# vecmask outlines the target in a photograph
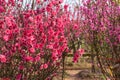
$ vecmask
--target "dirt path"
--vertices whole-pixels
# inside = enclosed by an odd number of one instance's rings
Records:
[[[104,80],[102,79],[101,79],[99,75],[101,74],[97,73],[93,74],[88,71],[90,70],[66,70],[65,77],[65,79],[63,80]],[[61,77],[62,76],[59,76],[54,79],[55,80],[62,80]]]
[[[80,78],[76,77],[76,73],[77,74],[81,71],[79,70],[68,70],[66,71],[69,75],[64,79],[67,80],[82,80]]]

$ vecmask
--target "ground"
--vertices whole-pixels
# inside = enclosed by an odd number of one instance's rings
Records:
[[[65,76],[64,80],[105,80],[98,67],[96,65],[96,72],[94,73],[91,72],[91,64],[89,60],[91,59],[88,60],[88,58],[83,58],[79,59],[78,63],[72,63],[72,58],[68,58],[67,57],[66,62],[65,66],[66,64],[65,69]],[[58,76],[53,79],[55,80],[62,80],[61,77],[61,73],[60,71]]]

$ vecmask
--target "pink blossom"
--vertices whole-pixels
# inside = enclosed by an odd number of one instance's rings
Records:
[[[73,30],[77,30],[78,29],[78,25],[76,23],[73,28],[75,29]]]
[[[36,39],[35,38],[34,36],[30,36],[30,40],[32,41]]]
[[[7,41],[9,40],[9,36],[8,35],[4,35],[3,38],[6,42]]]
[[[4,63],[8,60],[6,60],[6,56],[1,54],[0,55],[0,60],[3,64]]]
[[[52,56],[53,63],[54,62],[58,60],[58,57],[56,56]]]
[[[32,22],[34,20],[33,17],[29,17],[30,22]]]
[[[36,63],[37,62],[40,60],[40,56],[36,56],[35,59]]]
[[[40,3],[40,0],[36,0],[37,3]]]
[[[5,17],[5,20],[8,26],[12,26],[12,22],[10,17]]]
[[[76,57],[74,57],[73,60],[74,63],[77,63],[78,62],[78,58]]]
[[[81,56],[84,54],[84,49],[80,49],[77,51],[79,51]]]
[[[33,61],[33,57],[31,56],[26,56],[25,59],[28,63],[29,62]]]
[[[16,79],[17,80],[21,80],[22,74],[17,74]]]
[[[31,47],[33,48],[30,48],[30,52],[33,53],[35,53],[35,48]]]
[[[10,34],[12,33],[11,30],[7,29],[6,29],[5,33],[9,35]]]
[[[5,12],[5,8],[4,10],[3,6],[0,6],[0,13]]]
[[[44,65],[43,64],[40,66],[40,70],[44,69]]]
[[[73,59],[74,64],[75,63],[78,62],[79,56],[79,54],[77,53],[75,53]]]
[[[23,64],[22,66],[21,64],[19,67],[19,70],[23,70],[24,68]]]
[[[68,6],[69,5],[64,5],[64,9],[67,10]]]
[[[47,69],[48,68],[48,64],[45,63],[43,66],[44,69]]]

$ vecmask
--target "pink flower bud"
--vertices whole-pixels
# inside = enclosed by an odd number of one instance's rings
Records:
[[[33,53],[35,53],[35,48],[31,47],[33,48],[30,48],[30,52]]]

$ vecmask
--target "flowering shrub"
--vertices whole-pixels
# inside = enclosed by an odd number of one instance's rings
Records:
[[[20,80],[26,80],[33,79],[37,80],[37,79],[41,80],[50,79],[54,76],[56,72],[59,68],[61,64],[62,56],[62,54],[67,52],[68,50],[67,42],[68,40],[67,35],[65,34],[67,26],[69,26],[70,22],[70,19],[68,15],[67,7],[65,5],[64,10],[60,6],[62,2],[61,0],[57,0],[48,1],[44,0],[44,1],[37,0],[33,0],[32,4],[21,5],[25,3],[24,0],[16,0],[18,1],[11,0],[5,1],[7,0],[0,0],[0,49],[0,77],[2,78],[6,78]],[[76,24],[75,27],[77,27]]]
[[[80,7],[80,13],[82,17],[81,20],[81,27],[83,30],[83,32],[85,43],[89,44],[87,46],[96,54],[98,62],[99,62],[100,66],[101,69],[105,76],[107,72],[110,74],[108,75],[115,78],[118,73],[120,72],[118,69],[117,73],[112,67],[118,63],[119,63],[120,55],[120,43],[119,39],[120,31],[120,22],[119,24],[120,18],[120,6],[115,3],[111,0],[99,0],[95,1],[91,0],[86,0],[83,2],[83,6]],[[107,69],[111,69],[109,70],[113,73],[111,74],[110,72],[106,71]]]

